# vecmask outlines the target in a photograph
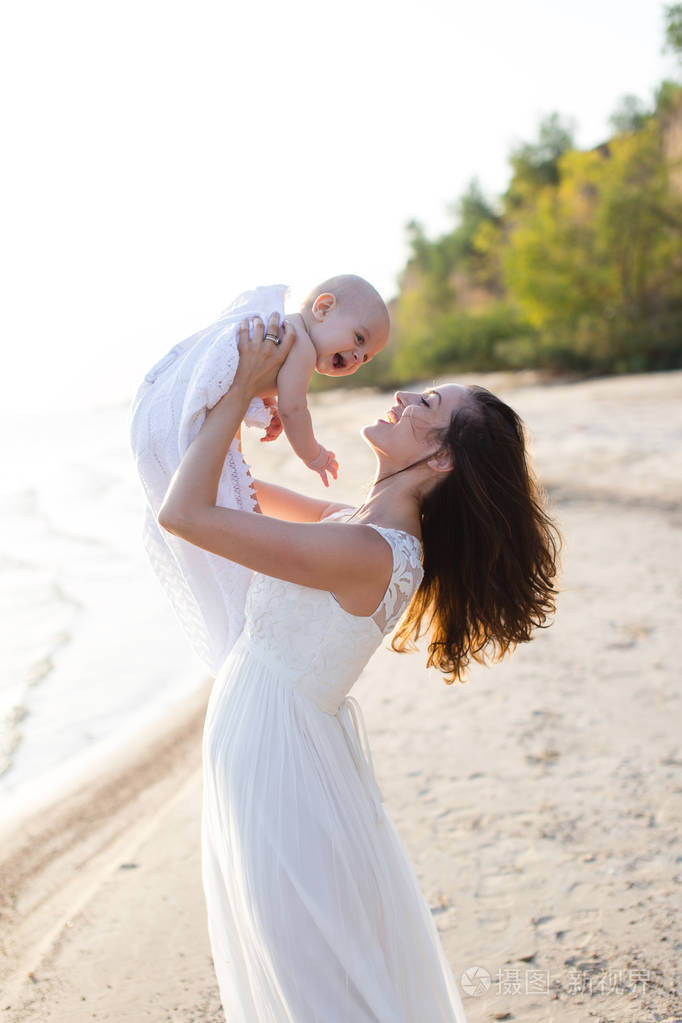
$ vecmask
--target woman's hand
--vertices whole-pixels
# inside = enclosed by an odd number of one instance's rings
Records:
[[[233,385],[240,389],[250,398],[260,395],[272,393],[276,386],[277,375],[295,340],[295,331],[292,325],[287,322],[280,328],[279,313],[273,313],[268,320],[267,333],[281,338],[278,345],[273,340],[265,338],[266,331],[263,321],[258,317],[254,317],[252,336],[249,335],[249,321],[245,320],[240,324],[238,345],[239,355],[239,363]]]
[[[249,338],[249,325],[247,320],[240,327],[239,346],[240,360],[234,380],[227,392],[207,414],[203,424],[186,451],[169,487],[157,517],[161,526],[178,535],[189,524],[198,522],[216,506],[219,481],[229,447],[235,437],[252,398],[276,383],[277,374],[293,343],[296,334],[292,328],[285,329],[280,345],[266,339],[263,321],[257,318],[254,323],[253,337]],[[273,314],[268,321],[268,331],[279,338],[279,314]]]

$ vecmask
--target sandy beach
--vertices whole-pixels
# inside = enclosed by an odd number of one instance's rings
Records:
[[[415,868],[462,993],[469,1023],[521,1019],[526,1023],[671,1023],[682,1020],[682,705],[677,637],[682,619],[682,372],[542,385],[531,373],[457,378],[490,386],[519,410],[531,434],[534,458],[565,540],[559,609],[555,624],[498,666],[473,669],[465,685],[445,686],[438,672],[425,670],[423,652],[402,656],[380,648],[353,691],[364,711],[377,779]],[[92,770],[79,786],[0,832],[0,1018],[8,1022],[165,1021],[223,1021],[210,958],[200,874],[201,730],[209,680],[201,692]],[[316,396],[311,403],[317,434],[337,455],[342,471],[329,496],[357,504],[372,476],[373,458],[357,438],[360,425],[382,415],[392,400],[370,391],[341,391]],[[256,474],[321,495],[322,485],[298,463],[283,440],[264,446],[252,434],[244,442]]]

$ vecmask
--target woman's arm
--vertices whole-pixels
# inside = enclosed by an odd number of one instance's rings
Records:
[[[261,392],[275,376],[291,344],[293,331],[288,330],[280,348],[263,341],[263,324],[255,323],[252,339],[248,337],[248,323],[240,329],[240,362],[234,382],[227,393],[208,414],[199,432],[187,450],[168,490],[158,516],[160,526],[191,543],[262,573],[306,586],[331,591],[347,611],[360,615],[371,614],[381,600],[392,573],[392,554],[386,541],[370,526],[317,522],[310,523],[286,522],[263,515],[223,508],[216,505],[218,485],[227,450],[253,395]],[[277,329],[277,321],[271,317],[268,330]]]
[[[318,522],[334,512],[350,506],[340,503],[328,502],[324,500],[305,496],[287,488],[258,479],[255,479],[255,486],[258,504],[265,515],[296,522]]]

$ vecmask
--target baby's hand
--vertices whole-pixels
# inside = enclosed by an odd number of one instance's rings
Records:
[[[336,481],[337,477],[338,465],[334,453],[319,445],[319,451],[318,455],[314,460],[305,463],[307,467],[319,473],[321,479],[326,488],[330,485],[327,478],[327,471]]]
[[[266,427],[264,435],[260,438],[261,442],[268,442],[276,440],[283,430],[283,426],[279,414],[276,399],[269,397],[265,397],[262,399],[265,406],[271,410],[271,419],[269,425]]]

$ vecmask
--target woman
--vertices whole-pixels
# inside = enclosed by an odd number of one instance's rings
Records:
[[[253,396],[270,390],[294,337],[288,325],[279,347],[264,340],[264,323],[255,321],[252,339],[246,322],[240,329],[240,364],[233,385],[211,412],[185,455],[158,516],[162,527],[198,546],[256,570],[248,595],[245,628],[217,676],[207,710],[203,748],[202,867],[212,951],[226,1017],[231,1021],[311,1023],[465,1023],[464,1009],[434,924],[411,865],[377,787],[357,705],[347,693],[382,638],[402,618],[393,646],[403,650],[427,627],[432,632],[428,661],[459,680],[469,660],[500,654],[522,640],[553,611],[556,543],[552,524],[538,504],[526,463],[521,425],[514,412],[487,391],[450,385],[421,394],[398,392],[393,410],[362,431],[377,457],[378,475],[365,503],[355,511],[256,482],[261,515],[216,507],[217,486],[225,453]],[[270,318],[267,333],[278,335],[278,317]]]

